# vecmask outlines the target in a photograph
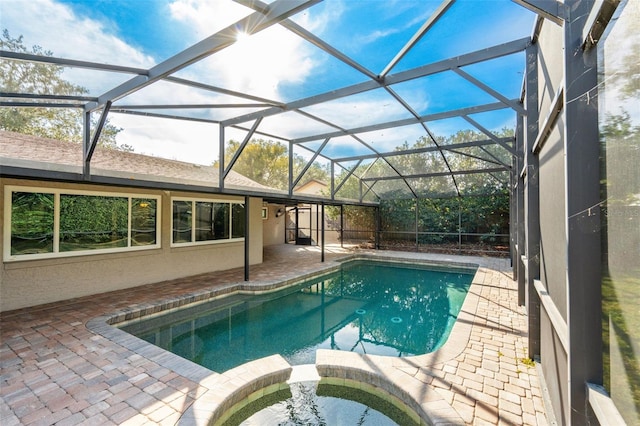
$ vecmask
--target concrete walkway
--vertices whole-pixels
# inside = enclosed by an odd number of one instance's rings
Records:
[[[242,269],[202,275],[26,309],[2,313],[0,317],[0,422],[3,426],[18,425],[175,424],[197,399],[208,392],[217,374],[133,338],[123,338],[121,332],[102,322],[102,329],[96,328],[97,318],[152,310],[156,306],[174,303],[178,300],[197,300],[218,291],[227,291],[238,285],[259,286],[271,285],[330,267],[334,259],[350,254],[348,250],[333,247],[326,250],[326,263],[321,263],[319,250],[315,247],[279,246],[265,249],[264,263],[251,268],[251,281],[244,283]],[[507,259],[388,252],[384,250],[380,255],[480,264],[472,287],[473,307],[465,302],[464,308],[468,327],[464,333],[453,333],[447,345],[457,349],[439,353],[437,361],[399,368],[411,378],[405,383],[419,383],[436,396],[442,408],[453,414],[457,424],[547,425],[536,369],[525,362],[526,346],[526,317],[524,308],[518,306],[516,284],[511,280]]]

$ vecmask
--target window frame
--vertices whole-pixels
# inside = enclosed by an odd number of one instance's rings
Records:
[[[161,236],[162,224],[161,214],[162,208],[162,196],[144,193],[98,191],[14,185],[6,185],[4,189],[4,203],[3,262],[9,262],[48,259],[63,258],[92,255],[108,254],[156,249],[161,248],[162,234]],[[61,206],[60,199],[62,195],[71,195],[126,198],[128,202],[127,229],[127,246],[99,249],[60,251],[60,222]],[[44,253],[18,254],[11,254],[13,196],[15,192],[52,194],[54,198],[53,251]],[[132,205],[133,199],[152,199],[156,201],[156,224],[155,228],[156,236],[156,244],[140,245],[132,245]]]
[[[247,208],[244,200],[234,200],[214,198],[176,196],[170,198],[171,223],[170,224],[170,247],[175,248],[208,245],[233,243],[238,242],[243,242],[246,237],[246,230],[244,237],[233,237],[233,205],[243,205]],[[198,241],[196,239],[196,226],[197,222],[196,207],[196,203],[208,203],[229,204],[229,219],[228,217],[229,234],[228,238],[215,239]],[[175,201],[187,202],[191,202],[191,240],[187,242],[174,242],[174,217],[173,210]]]

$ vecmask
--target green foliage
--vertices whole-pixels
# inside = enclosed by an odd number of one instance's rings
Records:
[[[415,233],[417,221],[418,232],[423,234],[419,235],[419,243],[424,244],[442,243],[450,239],[446,234],[464,233],[481,234],[480,241],[490,243],[496,242],[496,234],[506,234],[509,230],[509,196],[507,188],[488,195],[438,199],[432,198],[422,198],[418,200],[410,199],[380,200],[381,230],[387,234],[387,238],[393,238],[393,233],[399,233],[394,237],[401,240],[400,233]],[[415,240],[415,234],[405,237]]]
[[[129,208],[129,197],[60,194],[59,234],[59,252],[124,247],[128,246]],[[13,192],[11,200],[11,254],[18,255],[54,252],[54,237],[55,195],[50,193]],[[131,232],[132,246],[155,244],[156,238],[157,201],[154,199],[134,198],[131,204]]]
[[[522,364],[529,368],[535,367],[535,361],[529,358],[525,357],[522,357],[517,360],[517,361]]]
[[[496,234],[507,234],[509,230],[509,191],[506,184],[486,174],[475,174],[456,179],[463,196],[457,196],[450,177],[412,179],[410,183],[414,192],[418,195],[417,204],[411,192],[401,180],[381,181],[373,184],[373,190],[381,195],[380,204],[381,229],[385,240],[415,241],[415,231],[421,233],[418,238],[419,244],[428,244],[458,241],[458,237],[444,235],[461,233],[482,234],[479,241],[487,243],[497,243]],[[407,154],[402,151],[432,147],[434,142],[422,136],[411,146],[406,142],[396,149],[399,155],[376,160],[373,164],[359,165],[353,174],[360,177],[389,176],[394,174],[393,167],[405,174],[420,174],[448,171],[441,154],[437,151]],[[511,163],[509,155],[505,148],[488,146],[484,151],[478,147],[467,148],[464,152],[468,155],[447,155],[447,161],[451,170],[473,170],[496,166],[483,160],[496,161],[491,155],[507,164]],[[457,144],[472,141],[486,139],[485,135],[465,129],[445,138],[437,138],[438,144]],[[360,199],[360,181],[352,175],[344,184],[338,193],[337,197]],[[514,133],[509,129],[503,129],[497,137],[511,137]],[[337,183],[349,173],[345,170],[336,177]],[[345,210],[345,218],[350,223],[358,223],[356,218],[350,218]],[[329,210],[330,217],[339,216],[339,209]]]
[[[289,155],[287,146],[279,142],[261,139],[253,139],[247,144],[234,165],[233,170],[246,177],[271,188],[287,190],[289,183],[288,171],[289,167]],[[330,178],[327,169],[314,162],[299,183],[303,183],[314,178],[325,182]],[[225,149],[225,161],[229,162],[240,147],[241,143],[230,139]],[[298,155],[294,155],[293,162],[294,177],[298,175],[307,164],[307,160]],[[216,160],[214,166],[219,165]]]
[[[83,138],[83,111],[79,109],[38,107],[34,108],[2,107],[0,111],[0,129],[15,132],[65,141],[80,143]],[[62,78],[64,68],[56,65],[6,59],[0,62],[0,90],[4,92],[45,95],[63,95],[72,96],[85,95],[89,92],[86,88],[70,83]],[[0,39],[0,49],[14,52],[25,53],[43,56],[52,56],[53,52],[44,50],[41,46],[33,46],[30,51],[23,45],[23,37],[13,38],[5,28]],[[114,148],[132,152],[132,147],[127,145],[118,146],[116,142],[116,136],[122,129],[116,127],[107,120],[99,140],[99,145],[106,148]],[[92,119],[92,129],[97,126],[98,117],[94,115]]]
[[[626,275],[612,278],[606,270],[602,282],[602,302],[603,316],[602,316],[604,355],[603,363],[605,387],[612,390],[612,384],[619,386],[626,382],[629,387],[628,391],[630,399],[624,404],[633,407],[630,411],[637,411],[640,407],[640,356],[635,349],[640,343],[640,338],[637,331],[640,330],[640,313],[637,309],[637,294],[640,283],[640,271],[635,267],[628,270]],[[620,376],[626,376],[626,380],[620,380]],[[612,377],[612,370],[618,377]],[[620,392],[620,396],[624,397],[625,392]],[[624,371],[623,375],[619,374]]]
[[[14,192],[12,196],[11,229],[11,254],[26,254],[53,251],[54,213],[54,198],[52,194],[35,193],[25,192]]]
[[[75,195],[60,195],[60,242],[62,251],[88,249],[103,244],[121,246],[127,246],[128,220],[128,199],[124,197],[110,197]]]
[[[406,142],[394,149],[399,155],[394,155],[365,164],[360,164],[342,186],[336,196],[342,198],[359,200],[361,189],[359,178],[368,178],[397,176],[399,171],[404,175],[415,175],[435,173],[446,173],[450,171],[477,170],[496,167],[498,161],[511,165],[510,153],[501,146],[470,147],[458,149],[459,153],[454,155],[447,151],[444,155],[437,151],[406,153],[407,150],[428,148],[436,146],[431,139],[423,136],[410,145]],[[442,197],[454,197],[458,195],[456,189],[450,176],[432,176],[428,177],[407,179],[407,183],[400,179],[375,181],[366,182],[378,196],[385,199],[412,198],[414,193],[420,198]],[[455,177],[461,195],[490,194],[502,191],[508,182],[508,171],[501,175],[473,174]],[[442,146],[487,139],[487,136],[479,132],[470,130],[461,130],[447,137],[436,137],[437,143]],[[336,174],[335,181],[340,184],[347,176],[351,170],[347,165],[348,170],[342,169]],[[505,128],[495,135],[500,138],[513,136],[513,129]],[[363,185],[363,192],[367,192],[367,187]]]

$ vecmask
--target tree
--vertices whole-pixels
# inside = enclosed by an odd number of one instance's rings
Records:
[[[0,111],[0,129],[76,143],[82,142],[83,136],[83,112],[77,109],[65,108],[25,107],[2,107]],[[0,62],[0,91],[8,93],[74,96],[85,95],[89,92],[86,88],[69,82],[62,78],[63,67],[56,65],[6,59]],[[52,56],[53,52],[44,50],[41,46],[33,46],[30,52],[24,45],[23,37],[13,38],[9,34],[8,30],[4,29],[0,41],[0,49],[10,51],[45,56]],[[128,151],[134,150],[127,145],[119,146],[116,141],[117,134],[122,130],[113,125],[107,120],[99,140],[99,145],[106,148],[113,148]],[[92,117],[92,127],[96,127],[98,117]]]
[[[233,170],[242,175],[264,185],[272,188],[286,190],[289,183],[289,158],[287,146],[279,142],[261,139],[252,139],[245,147],[234,165]],[[328,180],[328,171],[316,163],[313,163],[300,182],[302,183],[313,178],[324,181]],[[240,142],[231,139],[227,144],[225,151],[225,160],[227,165],[240,147]],[[293,162],[294,177],[301,172],[307,163],[305,159],[298,155],[294,155]],[[213,166],[218,166],[217,160]]]
[[[458,240],[458,235],[449,236],[445,233],[482,233],[482,241],[494,242],[496,234],[509,233],[509,201],[508,176],[501,181],[484,173],[457,176],[456,180],[462,196],[458,198],[450,176],[417,178],[410,179],[411,188],[420,198],[416,201],[404,182],[398,179],[367,182],[379,196],[382,237],[386,242],[407,240],[415,243],[416,223],[420,236],[420,243],[444,243],[451,239]],[[416,175],[448,171],[441,154],[435,151],[406,154],[406,150],[433,147],[432,140],[420,136],[412,146],[407,142],[396,148],[397,155],[387,156],[386,160],[397,170],[406,175]],[[453,171],[485,169],[496,165],[496,158],[506,164],[510,163],[509,151],[499,146],[488,146],[484,148],[472,147],[458,150],[466,155],[447,155],[448,164]],[[372,164],[358,166],[336,195],[343,198],[359,199],[360,189],[358,177],[395,176],[395,172],[383,159],[378,159]],[[449,145],[485,139],[486,135],[470,130],[463,130],[447,137],[437,137],[439,145]],[[504,129],[497,133],[497,137],[512,137],[514,132],[510,129]],[[341,171],[335,178],[339,184],[349,171]],[[350,217],[350,212],[345,211],[346,222],[356,221]],[[337,217],[339,210],[329,210],[330,217]]]
[[[416,175],[434,173],[445,173],[449,171],[441,153],[436,151],[413,153],[405,153],[409,150],[434,147],[430,138],[422,136],[411,145],[406,141],[394,150],[397,155],[387,156],[384,160],[380,158],[369,164],[360,164],[341,187],[336,196],[341,198],[360,199],[360,183],[358,178],[368,178],[397,176],[396,170],[405,175]],[[479,170],[496,167],[496,158],[508,165],[511,161],[509,152],[502,147],[489,145],[484,147],[472,147],[457,149],[457,156],[450,152],[445,153],[448,164],[452,171]],[[462,195],[491,194],[502,192],[508,185],[508,171],[490,175],[484,173],[455,176]],[[451,177],[445,175],[410,179],[408,183],[413,191],[419,198],[432,197],[453,197],[457,195]],[[368,181],[368,185],[374,188],[369,194],[374,193],[385,199],[414,197],[403,180],[399,179]],[[485,134],[471,130],[462,130],[447,137],[435,137],[438,144],[442,146],[487,139]],[[335,181],[338,186],[351,170],[341,170],[336,174]],[[495,135],[500,138],[513,136],[513,129],[504,128]],[[363,186],[363,192],[368,189]]]

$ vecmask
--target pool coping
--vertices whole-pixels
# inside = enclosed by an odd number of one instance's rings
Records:
[[[228,409],[243,399],[259,397],[266,387],[276,392],[279,383],[285,383],[291,373],[291,366],[279,355],[258,359],[222,373],[215,372],[145,341],[114,326],[115,324],[130,323],[191,305],[198,304],[239,293],[262,294],[292,286],[309,278],[337,270],[347,261],[372,260],[476,270],[473,279],[456,321],[446,342],[437,350],[429,354],[407,357],[395,357],[359,354],[350,352],[319,349],[316,353],[316,368],[322,379],[328,378],[344,385],[360,382],[377,387],[393,395],[400,396],[402,401],[415,411],[425,424],[460,424],[465,423],[455,409],[429,385],[419,379],[421,368],[443,363],[456,357],[465,349],[470,335],[478,302],[480,280],[479,275],[484,273],[479,263],[413,258],[405,253],[391,255],[387,252],[383,254],[371,253],[356,253],[342,256],[300,276],[279,281],[266,281],[250,284],[243,282],[227,284],[216,288],[192,292],[171,298],[145,303],[94,318],[87,322],[88,329],[199,384],[205,389],[182,414],[177,424],[184,425],[205,425],[218,418]]]

